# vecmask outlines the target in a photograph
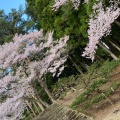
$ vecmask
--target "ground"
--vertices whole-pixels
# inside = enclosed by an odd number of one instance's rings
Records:
[[[86,109],[86,113],[94,117],[95,119],[96,120],[120,120],[120,86],[119,86],[116,91],[112,92],[114,93],[112,94],[105,99],[91,106],[90,108]],[[76,88],[76,91],[72,92],[73,91],[69,91],[66,95],[62,100],[59,100],[57,101],[64,105],[68,106],[71,105],[71,104],[80,93],[81,93],[85,90],[80,86],[82,85],[78,85]],[[112,83],[118,81],[120,81],[120,66],[117,66],[119,67],[115,67],[117,68],[111,72],[113,73],[111,73],[109,78],[109,82],[108,82],[102,86],[101,85],[101,89],[105,89],[104,88],[109,86]]]

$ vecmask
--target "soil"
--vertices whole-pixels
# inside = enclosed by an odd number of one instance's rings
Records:
[[[93,105],[89,108],[86,111],[86,113],[94,117],[95,119],[96,120],[120,120],[120,85],[114,92],[114,93],[107,97],[108,98],[101,101],[100,102]],[[84,90],[79,84],[74,92],[70,91],[67,94],[64,98],[65,99],[59,100],[57,101],[64,105],[68,106],[71,105],[71,104],[75,99],[78,95],[79,96]],[[109,80],[109,82],[101,87],[101,89],[104,89],[108,87],[109,85],[115,81],[120,81],[120,66],[119,66],[117,67],[116,67],[110,75]]]
[[[60,100],[58,98],[58,102],[66,106],[70,106],[71,104],[76,98],[77,97],[85,90],[82,88],[81,89],[77,89],[73,92],[71,91],[67,92],[66,97],[65,95],[64,99]]]

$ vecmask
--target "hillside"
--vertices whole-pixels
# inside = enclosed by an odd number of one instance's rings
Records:
[[[79,104],[74,108],[78,111],[81,111],[85,113],[94,117],[95,119],[96,120],[119,120],[120,116],[120,85],[120,65],[119,65],[111,72],[106,83],[101,85],[99,88],[99,92],[101,93],[95,93],[91,94],[92,98],[93,99],[96,94],[102,94],[101,90],[103,92],[111,87],[112,91],[110,94],[105,96],[105,98],[93,104],[89,105],[87,101],[91,102],[89,101],[90,97],[89,97]],[[87,90],[83,88],[82,89],[81,84],[79,84],[74,88],[77,89],[73,92],[71,91],[67,92],[65,97],[57,101],[66,106],[70,106],[79,96],[81,94],[85,91]],[[82,107],[83,109],[80,108]],[[114,87],[115,86],[117,87]]]
[[[89,74],[89,73],[83,75],[83,78],[79,76],[77,79],[78,80],[71,83],[73,85],[69,90],[65,91],[63,91],[59,97],[56,101],[56,102],[51,105],[46,110],[41,113],[36,117],[35,116],[35,120],[50,120],[48,119],[53,120],[73,120],[71,119],[78,120],[83,120],[81,119],[87,120],[91,119],[98,120],[119,120],[120,116],[120,62],[118,61],[107,61],[98,67],[98,64],[95,63],[88,71],[90,72],[94,69],[94,73],[92,75],[92,79],[89,79],[90,81],[88,86],[86,87],[84,86],[84,82],[82,83],[81,79],[86,79],[90,77]],[[59,81],[59,85],[58,89],[62,88],[61,87]],[[65,81],[68,82],[66,83],[70,85],[69,81]],[[97,75],[96,73],[97,71]],[[77,85],[76,83],[77,81]],[[73,84],[74,82],[74,86]]]

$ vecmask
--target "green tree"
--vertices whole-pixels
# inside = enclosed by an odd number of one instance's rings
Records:
[[[31,30],[34,25],[34,23],[30,18],[26,18],[26,20],[23,16],[25,15],[24,11],[21,6],[20,6],[18,10],[14,9],[10,9],[12,10],[7,14],[5,14],[4,10],[0,10],[0,30],[1,28],[0,33],[0,44],[4,44],[3,43],[11,41],[12,39],[16,33],[19,34],[23,34],[27,33],[30,29]]]

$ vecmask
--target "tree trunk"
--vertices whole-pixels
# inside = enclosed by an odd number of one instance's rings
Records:
[[[120,28],[120,22],[116,20],[115,21],[114,20],[115,24],[119,26]]]
[[[39,80],[38,81],[43,89],[45,91],[52,102],[53,104],[55,101],[55,99],[54,99],[46,86],[43,82],[44,81]]]
[[[41,110],[44,111],[44,108],[42,104],[40,103],[39,102],[37,98],[34,94],[31,94],[34,92],[32,88],[28,88],[30,89],[28,90],[31,95],[36,101]]]
[[[120,47],[115,44],[111,41],[110,42],[116,49],[120,51]]]
[[[110,43],[111,39],[110,37],[108,42],[108,40],[104,40],[104,42],[102,39],[102,42],[106,44],[109,48],[112,53],[117,56],[118,54],[119,56],[119,51]]]
[[[39,97],[38,100],[39,98],[39,100],[45,107],[49,107],[49,104],[45,102]]]
[[[34,105],[38,113],[39,113],[38,107],[37,106],[33,100],[33,105]]]
[[[42,104],[39,104],[41,103],[37,101],[37,103],[41,110],[44,111],[45,110]]]
[[[83,60],[82,62],[82,58],[81,61],[76,62],[80,65],[80,66],[83,71],[82,70],[82,74],[84,70],[85,71],[89,70],[88,69],[85,64]],[[72,59],[76,59],[77,60],[75,55],[73,53],[72,55]],[[78,65],[77,64],[77,66],[78,66]]]
[[[88,69],[87,64],[86,64],[82,61],[80,62],[79,62],[84,70],[87,71],[88,71]]]
[[[98,44],[102,49],[103,47],[103,50],[110,54],[110,55],[113,59],[118,60],[118,57],[115,55],[106,47],[100,42]]]
[[[96,60],[97,58],[99,62],[100,61],[104,62],[104,59],[102,58],[98,55],[96,55]]]
[[[32,108],[28,101],[26,99],[25,102],[30,109],[33,113],[34,116],[36,116],[35,112]]]
[[[48,107],[49,105],[49,104],[43,101],[40,97],[40,96],[36,90],[35,88],[34,91],[36,95],[36,100],[40,101],[40,102],[43,106]]]
[[[82,74],[83,76],[83,73],[79,68],[70,55],[68,57],[74,65],[78,72]]]

